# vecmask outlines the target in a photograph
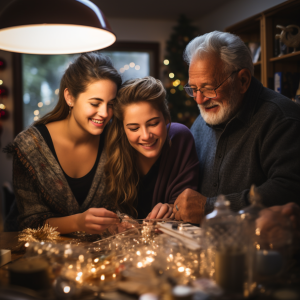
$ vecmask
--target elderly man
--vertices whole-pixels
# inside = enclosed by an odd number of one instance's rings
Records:
[[[191,190],[185,190],[176,200],[173,211],[176,219],[194,223],[199,223],[205,214],[213,210],[217,195],[222,194],[231,202],[231,208],[236,211],[248,205],[248,194],[251,184],[255,184],[262,197],[265,206],[281,205],[291,201],[299,204],[300,192],[300,107],[289,99],[265,87],[253,76],[254,70],[250,52],[240,38],[232,34],[214,31],[196,38],[189,43],[184,54],[185,59],[189,65],[189,81],[185,88],[186,92],[196,101],[201,113],[192,126],[191,130],[195,139],[197,152],[200,163],[200,175],[198,193]]]

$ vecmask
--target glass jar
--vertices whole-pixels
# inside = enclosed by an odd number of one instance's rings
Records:
[[[223,289],[226,294],[242,296],[244,292],[244,284],[246,276],[245,264],[246,250],[242,232],[241,220],[238,215],[230,210],[230,202],[226,200],[224,196],[220,195],[217,199],[214,211],[206,216],[202,224],[205,238],[205,262],[206,276],[216,281],[217,284]]]
[[[273,206],[275,207],[266,208],[261,211],[255,223],[255,236],[254,243],[252,247],[253,273],[252,289],[253,293],[264,293],[269,289],[282,285],[287,284],[289,275],[288,270],[292,264],[293,244],[293,228],[290,219],[280,211],[280,206]]]
[[[270,287],[275,284],[284,282],[284,270],[290,260],[292,247],[293,231],[292,225],[288,217],[281,213],[281,206],[274,206],[269,208],[265,208],[262,203],[262,198],[259,194],[255,186],[251,186],[249,195],[250,205],[239,212],[243,225],[243,231],[246,239],[247,247],[247,259],[246,261],[248,273],[247,286],[246,284],[247,293],[251,295],[266,292],[268,286]]]
[[[247,251],[246,262],[247,276],[247,280],[245,288],[247,294],[253,294],[257,286],[256,272],[256,250],[257,241],[256,222],[260,215],[261,210],[265,208],[263,206],[261,197],[257,191],[256,185],[252,185],[250,189],[249,195],[249,199],[250,205],[247,207],[239,211],[240,219],[241,217],[243,231],[245,238],[246,245]]]

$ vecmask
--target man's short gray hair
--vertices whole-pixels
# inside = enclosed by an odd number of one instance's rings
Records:
[[[250,71],[252,76],[254,73],[254,68],[250,51],[243,41],[237,36],[233,34],[226,32],[214,31],[195,38],[188,44],[184,52],[184,59],[189,65],[193,59],[201,59],[210,54],[214,54],[221,58],[225,65],[226,72],[230,72],[241,69],[246,68]]]

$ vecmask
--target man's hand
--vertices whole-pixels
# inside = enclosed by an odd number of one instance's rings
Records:
[[[276,211],[281,211],[282,214],[289,218],[292,223],[293,228],[299,232],[300,232],[300,207],[295,203],[291,202],[279,207],[281,206],[278,206],[270,207],[271,211],[273,209]]]
[[[271,243],[275,243],[277,244],[284,243],[293,232],[294,238],[298,242],[300,235],[300,221],[299,223],[300,215],[300,208],[297,204],[293,203],[289,203],[281,206],[275,206],[263,209],[260,213],[260,217],[256,221],[256,226],[260,232],[260,236],[265,240]]]
[[[206,199],[208,199],[196,191],[188,188],[181,193],[177,198],[174,204],[173,212],[176,220],[183,220],[184,222],[188,222],[196,224],[200,224],[204,216]]]

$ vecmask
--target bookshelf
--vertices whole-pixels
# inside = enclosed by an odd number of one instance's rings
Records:
[[[264,86],[269,88],[274,89],[274,74],[278,72],[282,72],[282,84],[284,87],[282,93],[291,98],[295,96],[292,94],[296,91],[299,85],[300,75],[300,47],[298,47],[294,53],[292,48],[288,48],[281,56],[278,56],[281,51],[279,40],[275,39],[275,35],[281,33],[281,29],[275,27],[279,25],[285,26],[290,25],[295,25],[300,26],[300,0],[289,0],[278,5],[240,22],[231,26],[226,28],[225,31],[237,34],[246,44],[253,43],[259,43],[261,47],[260,59],[254,63],[254,76],[261,81]]]

